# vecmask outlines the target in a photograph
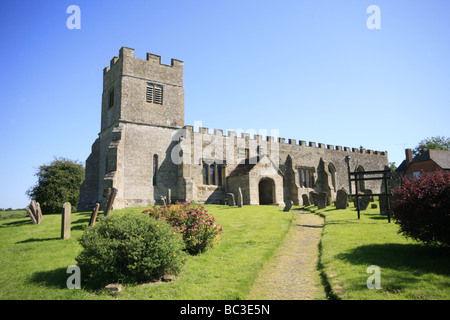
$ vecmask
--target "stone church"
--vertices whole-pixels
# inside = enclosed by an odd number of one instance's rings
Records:
[[[238,135],[236,131],[211,130],[201,127],[195,131],[193,126],[184,124],[183,62],[172,58],[171,65],[162,64],[160,56],[148,53],[145,59],[135,58],[134,49],[122,47],[119,52],[119,57],[114,57],[103,71],[103,85],[100,132],[86,161],[86,178],[81,188],[78,210],[90,210],[98,203],[105,203],[107,188],[115,188],[117,193],[114,203],[114,209],[137,206],[148,206],[160,203],[162,196],[174,201],[193,201],[201,203],[226,203],[231,193],[236,200],[240,195],[244,205],[272,204],[282,206],[289,200],[301,206],[311,192],[327,192],[329,202],[334,200],[339,189],[349,190],[349,171],[384,170],[388,164],[387,152],[337,146],[281,138],[276,135],[267,135],[242,133]],[[360,189],[379,189],[377,182],[367,181]]]

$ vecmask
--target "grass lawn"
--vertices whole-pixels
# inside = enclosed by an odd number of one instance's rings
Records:
[[[450,249],[429,247],[408,239],[397,233],[398,227],[392,219],[389,224],[386,216],[381,216],[378,209],[369,209],[361,212],[361,216],[358,221],[356,209],[351,205],[345,210],[337,210],[332,206],[319,210],[313,205],[305,209],[325,216],[325,223],[321,243],[321,256],[320,260],[325,282],[331,287],[331,298],[358,300],[406,299],[411,300],[450,300]],[[368,267],[373,265],[378,266],[380,271],[381,289],[367,289],[367,279],[374,273],[367,273]]]
[[[70,290],[66,286],[66,280],[71,275],[66,273],[68,266],[76,264],[75,258],[82,249],[77,240],[89,222],[90,212],[72,213],[71,239],[61,241],[61,215],[44,215],[44,221],[39,225],[33,225],[28,217],[11,216],[6,219],[0,219],[0,300],[15,299],[23,300],[32,299],[161,299],[173,300],[245,299],[256,277],[266,261],[270,258],[281,243],[290,226],[293,216],[293,212],[285,213],[280,207],[268,206],[246,206],[242,208],[214,205],[206,205],[209,211],[224,228],[221,241],[219,245],[203,254],[189,257],[182,272],[176,277],[175,281],[154,286],[149,284],[137,285],[126,285],[120,295],[113,297],[104,292],[88,289],[82,284],[83,288]],[[135,208],[113,211],[112,214],[141,211],[145,208]]]

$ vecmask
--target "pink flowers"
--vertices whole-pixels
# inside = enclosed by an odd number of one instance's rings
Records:
[[[189,203],[178,203],[166,207],[160,206],[154,206],[152,209],[144,210],[143,213],[148,213],[150,217],[157,219],[161,219],[172,225],[174,231],[179,233],[186,245],[186,250],[192,254],[203,252],[210,248],[217,242],[220,240],[219,235],[223,232],[223,227],[218,224],[214,224],[215,218],[207,213],[207,211],[203,206]]]

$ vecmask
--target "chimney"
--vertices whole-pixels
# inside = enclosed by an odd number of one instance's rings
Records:
[[[406,159],[406,166],[410,166],[409,165],[412,161],[412,150],[410,149],[405,149]]]

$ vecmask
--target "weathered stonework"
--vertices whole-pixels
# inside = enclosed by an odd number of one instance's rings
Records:
[[[348,192],[348,169],[369,171],[385,169],[388,164],[387,153],[360,149],[305,142],[270,136],[264,138],[260,135],[251,136],[247,133],[238,134],[229,130],[225,136],[222,130],[215,129],[213,134],[206,128],[199,128],[198,132],[191,126],[184,125],[183,62],[172,59],[171,66],[162,64],[159,56],[147,54],[147,60],[135,58],[133,49],[122,47],[118,56],[112,59],[110,67],[104,68],[101,129],[99,136],[92,146],[92,151],[86,162],[86,179],[81,188],[78,210],[92,210],[97,202],[104,204],[107,188],[114,188],[118,190],[113,209],[136,206],[148,206],[160,202],[161,196],[167,196],[170,188],[172,201],[193,201],[205,203],[226,203],[228,193],[233,193],[235,200],[240,187],[244,205],[271,204],[282,206],[289,200],[296,204],[301,204],[304,194],[307,198],[311,191],[327,193],[327,203],[336,199],[336,192],[342,188]],[[162,87],[162,104],[150,103],[146,96],[149,82]],[[380,181],[366,181],[364,189],[380,190]]]

